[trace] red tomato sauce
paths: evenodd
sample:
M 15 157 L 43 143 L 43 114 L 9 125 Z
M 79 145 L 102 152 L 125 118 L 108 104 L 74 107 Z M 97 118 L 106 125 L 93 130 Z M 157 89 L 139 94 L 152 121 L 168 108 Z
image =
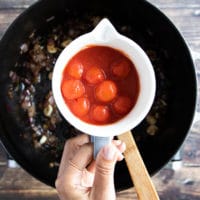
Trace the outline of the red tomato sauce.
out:
M 80 51 L 74 56 L 71 59 L 67 64 L 63 72 L 63 78 L 61 84 L 61 91 L 66 104 L 74 115 L 86 122 L 91 124 L 100 125 L 111 124 L 121 119 L 130 112 L 130 111 L 134 106 L 137 100 L 140 88 L 138 75 L 134 65 L 128 57 L 122 52 L 113 48 L 104 46 L 88 46 Z

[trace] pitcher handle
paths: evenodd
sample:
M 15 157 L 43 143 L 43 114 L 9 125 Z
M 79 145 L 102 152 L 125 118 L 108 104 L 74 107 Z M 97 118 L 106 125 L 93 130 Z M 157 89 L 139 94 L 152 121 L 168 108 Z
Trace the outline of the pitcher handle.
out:
M 94 136 L 90 136 L 90 139 L 93 144 L 94 148 L 93 155 L 95 160 L 96 158 L 96 157 L 101 148 L 110 143 L 111 143 L 112 139 L 112 137 L 104 137 Z

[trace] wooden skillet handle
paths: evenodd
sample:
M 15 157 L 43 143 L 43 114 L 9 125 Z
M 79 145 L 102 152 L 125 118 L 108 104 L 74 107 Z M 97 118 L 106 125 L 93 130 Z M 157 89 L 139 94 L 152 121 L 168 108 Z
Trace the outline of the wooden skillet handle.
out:
M 130 130 L 127 132 L 118 136 L 118 139 L 125 142 L 126 146 L 126 150 L 124 153 L 125 160 L 129 171 L 130 175 L 135 187 L 137 195 L 139 200 L 159 200 L 159 197 L 152 182 L 144 163 L 138 149 L 135 141 Z

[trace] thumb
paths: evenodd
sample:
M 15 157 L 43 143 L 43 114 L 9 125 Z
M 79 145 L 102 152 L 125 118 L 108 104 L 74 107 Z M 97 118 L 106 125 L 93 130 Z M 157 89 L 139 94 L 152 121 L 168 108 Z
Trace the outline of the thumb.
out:
M 117 149 L 115 145 L 111 144 L 107 145 L 101 149 L 97 156 L 96 163 L 96 168 L 94 182 L 91 194 L 95 199 L 96 200 L 113 200 L 117 197 L 115 196 L 114 179 L 114 170 L 117 160 L 121 160 L 122 156 L 121 152 Z

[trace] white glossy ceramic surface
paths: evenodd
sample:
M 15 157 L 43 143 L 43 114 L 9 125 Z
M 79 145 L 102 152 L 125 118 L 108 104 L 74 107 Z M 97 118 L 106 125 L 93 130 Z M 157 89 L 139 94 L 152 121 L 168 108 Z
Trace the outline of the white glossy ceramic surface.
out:
M 145 117 L 150 109 L 154 99 L 156 84 L 154 71 L 151 63 L 148 57 L 142 49 L 135 42 L 124 36 L 118 33 L 108 19 L 102 19 L 93 31 L 83 35 L 79 37 L 70 43 L 62 52 L 57 60 L 53 73 L 52 84 L 52 88 L 54 97 L 59 110 L 66 120 L 75 127 L 81 131 L 90 135 L 104 137 L 111 137 L 125 132 L 130 130 L 139 124 Z M 136 103 L 132 110 L 123 118 L 115 123 L 106 125 L 95 125 L 89 124 L 81 120 L 74 115 L 69 109 L 65 103 L 61 93 L 61 83 L 64 69 L 71 58 L 77 53 L 89 45 L 97 45 L 108 46 L 120 50 L 126 54 L 130 58 L 134 64 L 138 73 L 140 82 L 140 90 L 138 98 Z

